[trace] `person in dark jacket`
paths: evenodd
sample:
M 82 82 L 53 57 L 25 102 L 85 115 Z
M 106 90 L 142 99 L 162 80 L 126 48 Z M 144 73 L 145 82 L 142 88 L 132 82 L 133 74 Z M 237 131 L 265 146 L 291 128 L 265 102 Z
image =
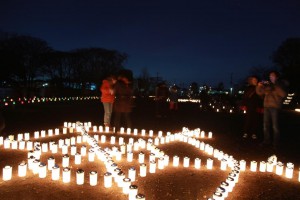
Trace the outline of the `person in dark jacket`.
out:
M 155 94 L 156 112 L 156 117 L 160 118 L 163 117 L 167 117 L 168 108 L 168 104 L 167 100 L 169 97 L 169 90 L 165 82 L 162 82 L 158 84 L 155 90 Z
M 244 133 L 243 138 L 246 138 L 251 135 L 252 139 L 257 139 L 257 136 L 259 132 L 260 119 L 261 119 L 263 104 L 263 97 L 258 95 L 256 91 L 256 89 L 258 82 L 258 78 L 255 76 L 251 76 L 249 77 L 248 78 L 248 84 L 244 92 L 243 99 L 243 104 L 246 108 L 245 122 L 244 125 Z
M 120 127 L 127 128 L 131 128 L 132 124 L 130 114 L 132 110 L 133 90 L 130 83 L 129 78 L 124 75 L 119 75 L 119 76 L 114 88 L 115 100 L 113 108 L 114 112 L 114 118 L 115 132 L 119 131 Z

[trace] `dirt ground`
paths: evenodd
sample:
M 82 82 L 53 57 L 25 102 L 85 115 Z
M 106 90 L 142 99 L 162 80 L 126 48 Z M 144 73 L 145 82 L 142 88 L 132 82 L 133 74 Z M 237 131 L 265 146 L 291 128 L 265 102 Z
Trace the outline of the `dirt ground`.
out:
M 300 120 L 300 114 L 292 111 L 284 111 L 281 115 L 280 124 L 282 136 L 282 148 L 276 153 L 277 159 L 285 164 L 291 161 L 294 165 L 294 171 L 292 180 L 282 175 L 277 175 L 273 172 L 250 172 L 250 161 L 266 161 L 274 152 L 270 149 L 262 148 L 258 146 L 259 141 L 247 140 L 242 140 L 243 113 L 229 113 L 201 111 L 198 104 L 185 103 L 179 104 L 179 110 L 175 113 L 171 113 L 165 118 L 155 118 L 153 102 L 143 101 L 137 101 L 132 114 L 133 128 L 138 129 L 138 135 L 116 134 L 116 141 L 122 136 L 127 144 L 131 137 L 136 141 L 140 138 L 148 140 L 150 136 L 141 136 L 141 130 L 153 130 L 154 134 L 153 140 L 160 130 L 164 136 L 169 132 L 174 133 L 180 132 L 184 126 L 191 130 L 199 128 L 207 134 L 210 130 L 213 134 L 213 139 L 203 138 L 198 139 L 203 142 L 232 156 L 237 160 L 245 160 L 247 164 L 246 171 L 241 171 L 238 182 L 226 199 L 232 200 L 249 199 L 300 199 L 299 164 Z M 220 161 L 186 142 L 175 141 L 156 146 L 171 158 L 169 164 L 162 169 L 156 168 L 155 174 L 147 172 L 146 178 L 139 175 L 139 168 L 138 155 L 142 150 L 145 154 L 145 162 L 149 168 L 149 151 L 143 148 L 133 152 L 133 162 L 128 162 L 124 154 L 119 162 L 114 160 L 127 177 L 129 168 L 136 167 L 136 179 L 132 184 L 138 186 L 138 193 L 145 194 L 145 199 L 152 200 L 188 200 L 207 199 L 212 196 L 221 182 L 226 180 L 231 171 L 229 167 L 224 171 L 220 169 Z M 107 171 L 104 162 L 97 158 L 92 162 L 88 162 L 88 156 L 82 156 L 81 164 L 75 165 L 74 156 L 70 156 L 71 183 L 63 183 L 62 175 L 58 181 L 51 180 L 51 172 L 47 171 L 47 178 L 41 178 L 28 169 L 26 177 L 18 177 L 18 166 L 20 162 L 27 161 L 28 150 L 4 149 L 3 144 L 0 148 L 0 199 L 93 199 L 122 200 L 128 199 L 128 195 L 123 193 L 121 188 L 114 182 L 111 188 L 104 188 L 104 173 Z M 18 106 L 3 109 L 3 113 L 6 123 L 6 127 L 3 132 L 4 137 L 8 135 L 15 135 L 15 139 L 19 133 L 30 133 L 32 141 L 38 141 L 45 143 L 73 137 L 79 135 L 75 133 L 62 134 L 63 122 L 89 122 L 99 127 L 102 123 L 103 109 L 99 101 L 93 101 L 82 101 L 46 103 Z M 57 128 L 60 130 L 60 135 L 36 139 L 33 138 L 33 132 Z M 49 157 L 53 156 L 57 165 L 61 167 L 62 159 L 62 153 L 60 148 L 57 154 L 53 154 L 49 151 L 41 154 L 40 161 L 46 163 Z M 2 169 L 7 165 L 12 166 L 12 179 L 8 181 L 2 181 Z M 76 173 L 77 169 L 83 169 L 85 174 L 84 184 L 79 186 L 76 182 Z M 98 172 L 98 183 L 95 187 L 90 185 L 89 174 L 92 170 Z M 172 161 L 175 154 L 181 159 L 178 167 L 172 166 Z M 209 157 L 213 159 L 213 169 L 206 169 L 206 161 Z M 103 133 L 90 131 L 89 135 L 105 135 L 109 139 L 113 133 Z M 121 146 L 98 142 L 102 149 Z M 194 163 L 195 158 L 201 158 L 201 169 L 195 169 Z M 191 159 L 189 167 L 183 167 L 183 160 L 186 156 Z M 83 144 L 90 148 L 87 143 L 81 143 L 77 145 L 78 150 Z

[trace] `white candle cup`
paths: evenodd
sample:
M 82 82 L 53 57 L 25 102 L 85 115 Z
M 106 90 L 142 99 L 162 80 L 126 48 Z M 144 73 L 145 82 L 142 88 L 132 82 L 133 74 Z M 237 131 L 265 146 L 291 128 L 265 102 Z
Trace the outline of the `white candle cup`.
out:
M 123 145 L 124 143 L 124 138 L 123 137 L 119 137 L 119 145 Z
M 104 175 L 104 186 L 105 188 L 109 188 L 112 187 L 112 173 L 108 172 L 107 171 Z
M 132 162 L 133 160 L 133 152 L 132 151 L 128 151 L 127 154 L 127 160 L 128 162 Z
M 11 143 L 11 148 L 14 149 L 18 149 L 18 141 L 14 140 L 12 140 Z
M 10 166 L 5 166 L 3 169 L 3 174 L 2 172 L 3 176 L 2 174 L 3 178 L 3 181 L 7 181 L 12 179 L 12 167 Z
M 26 162 L 22 161 L 24 162 L 21 162 L 18 166 L 18 176 L 21 177 L 25 177 L 27 173 L 27 166 Z
M 245 171 L 246 169 L 246 161 L 244 160 L 240 160 L 239 163 L 240 165 L 240 169 L 241 171 Z
M 55 136 L 56 135 L 59 135 L 60 131 L 59 132 L 59 128 L 56 128 L 54 131 Z
M 42 163 L 40 163 L 39 166 L 39 178 L 46 178 L 47 174 L 47 168 L 46 164 Z
M 153 130 L 149 130 L 149 137 L 153 137 Z
M 261 161 L 260 164 L 259 171 L 262 172 L 266 172 L 266 162 L 265 161 Z
M 53 130 L 52 129 L 48 129 L 48 136 L 53 136 Z
M 164 169 L 165 164 L 164 161 L 164 157 L 160 157 L 158 160 L 158 169 Z
M 52 180 L 59 180 L 60 176 L 60 169 L 58 165 L 54 165 L 52 168 L 52 172 L 51 176 Z
M 67 168 L 65 167 L 69 167 L 69 156 L 70 155 L 66 154 L 62 156 L 62 167 Z
M 90 177 L 90 185 L 92 186 L 96 186 L 97 184 L 98 175 L 97 171 L 92 171 L 89 173 Z
M 27 141 L 30 139 L 30 133 L 26 132 L 25 134 L 24 132 L 24 140 Z
M 47 162 L 48 170 L 52 170 L 52 168 L 55 164 L 55 160 L 53 156 L 49 157 L 47 161 L 48 163 Z
M 116 137 L 115 136 L 111 136 L 110 140 L 110 144 L 115 144 L 116 140 Z
M 75 145 L 71 145 L 71 153 L 70 154 L 74 156 L 77 152 L 77 146 Z
M 76 145 L 76 137 L 72 136 L 70 139 L 70 145 Z
M 77 185 L 83 185 L 84 183 L 84 170 L 82 169 L 78 169 L 76 172 L 76 181 Z
M 293 178 L 294 164 L 290 162 L 288 162 L 286 167 L 285 174 L 286 178 L 292 179 Z
M 153 159 L 152 161 L 150 161 L 149 173 L 155 173 L 156 171 L 156 163 Z
M 283 168 L 284 166 L 282 162 L 277 162 L 275 173 L 278 175 L 282 175 L 283 173 Z
M 135 128 L 134 130 L 134 134 L 135 136 L 138 135 L 138 129 Z
M 86 151 L 87 153 L 86 146 L 84 145 L 82 146 L 81 147 L 80 153 L 82 156 L 86 156 Z
M 123 180 L 125 177 L 125 173 L 122 171 L 121 171 L 117 174 L 116 179 L 116 180 L 118 187 L 123 187 Z
M 190 158 L 188 157 L 184 157 L 183 166 L 185 167 L 189 167 Z
M 41 131 L 41 136 L 42 138 L 46 137 L 46 131 L 44 130 Z
M 255 161 L 251 161 L 250 166 L 250 171 L 255 172 L 256 172 L 257 168 L 257 162 Z
M 140 166 L 140 176 L 142 177 L 146 177 L 147 171 L 147 165 L 145 163 L 141 163 Z
M 88 161 L 90 162 L 94 162 L 95 158 L 95 153 L 93 149 L 89 149 L 88 154 Z
M 134 185 L 130 185 L 129 188 L 129 197 L 128 195 L 129 199 L 130 200 L 136 200 L 136 196 L 138 193 L 138 186 Z
M 35 131 L 34 134 L 34 138 L 37 139 L 39 138 L 39 131 Z
M 52 146 L 51 151 L 54 155 L 55 154 L 58 152 L 58 144 L 56 143 L 54 143 L 50 146 Z
M 71 171 L 69 167 L 64 167 L 62 171 L 63 181 L 65 183 L 69 183 L 71 178 Z
M 80 153 L 76 153 L 75 156 L 75 164 L 77 165 L 81 164 L 81 154 Z
M 68 145 L 67 144 L 63 144 L 61 150 L 62 148 L 62 154 L 68 154 Z
M 127 131 L 127 135 L 130 135 L 131 133 L 131 128 L 127 128 L 126 133 Z
M 20 140 L 19 143 L 19 148 L 20 150 L 24 150 L 25 148 L 25 143 L 26 145 L 25 140 Z
M 33 174 L 39 174 L 39 170 L 40 160 L 38 159 L 34 159 L 32 165 L 32 170 Z
M 174 157 L 173 155 L 173 165 L 174 167 L 178 167 L 179 165 L 179 158 L 176 154 Z
M 136 178 L 136 171 L 135 167 L 130 167 L 128 170 L 128 178 L 130 178 L 132 182 L 134 182 Z
M 267 172 L 273 172 L 274 164 L 272 161 L 268 161 L 267 164 Z
M 201 167 L 201 159 L 200 158 L 196 158 L 195 157 L 194 166 L 196 169 L 200 169 Z
M 207 169 L 212 169 L 213 167 L 213 160 L 210 158 L 207 159 L 207 164 L 206 165 Z
M 106 136 L 105 135 L 101 135 L 101 143 L 105 143 L 106 141 Z

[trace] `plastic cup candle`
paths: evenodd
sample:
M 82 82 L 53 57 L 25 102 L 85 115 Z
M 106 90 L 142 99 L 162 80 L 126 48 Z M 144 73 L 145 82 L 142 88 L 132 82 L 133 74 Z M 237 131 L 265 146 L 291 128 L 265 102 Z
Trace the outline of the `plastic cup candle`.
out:
M 155 173 L 156 171 L 156 163 L 153 159 L 152 161 L 150 161 L 149 173 Z
M 39 166 L 39 178 L 46 178 L 47 173 L 47 169 L 46 164 L 42 163 L 40 163 Z
M 274 164 L 272 161 L 268 161 L 267 164 L 267 172 L 273 172 Z
M 261 172 L 266 172 L 266 162 L 265 161 L 261 161 L 260 163 L 259 170 Z
M 144 129 L 141 130 L 141 135 L 144 136 L 146 135 L 146 130 Z
M 124 127 L 121 127 L 120 130 L 120 134 L 124 134 L 125 130 Z
M 131 128 L 127 128 L 127 132 L 126 130 L 128 136 L 129 135 L 131 134 Z
M 52 172 L 51 176 L 52 180 L 59 180 L 60 176 L 60 169 L 58 165 L 54 165 L 52 168 Z
M 149 132 L 149 136 L 152 137 L 153 137 L 153 130 L 150 130 Z
M 89 179 L 90 177 L 90 185 L 92 186 L 96 186 L 97 184 L 97 179 L 98 175 L 97 171 L 92 171 L 88 174 L 90 175 Z
M 50 129 L 48 131 L 48 136 L 53 136 L 53 131 L 54 130 Z
M 227 160 L 226 159 L 222 159 L 221 162 L 221 170 L 223 170 L 223 171 L 227 169 Z
M 288 162 L 286 167 L 285 174 L 286 178 L 288 178 L 292 179 L 293 178 L 293 174 L 294 164 L 290 162 Z
M 2 172 L 3 176 L 3 181 L 6 181 L 11 180 L 12 176 L 12 167 L 10 166 L 5 166 L 3 169 L 3 174 Z
M 78 169 L 76 172 L 76 181 L 77 185 L 83 185 L 84 183 L 84 170 L 82 169 Z
M 59 129 L 57 127 L 54 131 L 55 136 L 56 135 L 59 135 Z
M 39 172 L 39 170 L 40 160 L 36 159 L 34 160 L 33 161 L 32 166 L 32 170 L 33 174 L 38 174 Z
M 179 158 L 176 154 L 174 157 L 173 155 L 173 165 L 174 167 L 178 167 L 179 165 Z
M 133 152 L 132 151 L 128 151 L 127 154 L 127 160 L 128 162 L 132 162 L 133 160 Z
M 57 143 L 52 143 L 51 146 L 51 151 L 54 155 L 55 154 L 58 152 L 58 147 Z
M 75 145 L 71 145 L 71 155 L 75 155 L 77 152 L 77 146 Z
M 207 159 L 207 164 L 206 165 L 207 169 L 212 169 L 213 167 L 213 160 L 210 158 Z
M 30 139 L 30 134 L 27 132 L 28 133 L 24 133 L 24 140 L 27 141 Z
M 62 171 L 63 181 L 65 183 L 69 183 L 71 178 L 71 172 L 70 168 L 66 167 L 65 168 L 64 167 Z
M 147 171 L 147 165 L 145 163 L 141 163 L 143 164 L 140 164 L 140 176 L 142 177 L 146 177 Z
M 213 136 L 212 132 L 209 132 L 208 134 L 208 138 L 212 138 L 212 134 Z
M 39 138 L 39 133 L 40 132 L 36 131 L 34 133 L 34 138 L 37 139 Z
M 124 143 L 124 138 L 123 137 L 119 137 L 119 145 L 123 145 Z
M 101 143 L 105 143 L 106 141 L 106 136 L 105 135 L 101 135 Z
M 68 154 L 68 145 L 67 144 L 63 144 L 62 147 L 62 154 Z
M 184 157 L 183 164 L 184 167 L 189 167 L 190 158 L 188 157 Z
M 52 156 L 48 158 L 48 170 L 52 170 L 52 168 L 55 164 L 55 160 L 53 156 Z
M 118 187 L 123 187 L 123 180 L 125 177 L 125 173 L 122 171 L 120 171 L 115 178 L 117 183 Z
M 164 158 L 162 157 L 161 156 L 158 160 L 158 169 L 164 169 L 165 163 L 164 162 Z
M 27 172 L 27 166 L 26 162 L 22 161 L 24 162 L 21 162 L 18 166 L 18 176 L 21 177 L 25 177 Z
M 138 135 L 138 129 L 135 128 L 134 131 L 134 135 Z
M 134 185 L 130 185 L 129 188 L 129 200 L 136 200 L 136 196 L 138 193 L 138 186 Z
M 135 167 L 130 167 L 128 171 L 128 178 L 130 178 L 132 182 L 135 181 L 136 177 L 136 171 Z
M 250 166 L 250 171 L 255 172 L 256 172 L 257 168 L 257 162 L 255 161 L 251 161 Z
M 246 169 L 246 161 L 244 160 L 240 160 L 239 163 L 240 165 L 240 169 L 241 171 L 245 171 Z
M 81 145 L 81 151 L 80 152 L 82 156 L 85 156 L 86 154 L 86 150 L 87 152 L 86 147 L 84 144 L 82 147 Z
M 76 138 L 76 142 L 80 144 L 81 142 L 82 144 L 82 136 L 80 135 L 79 134 Z
M 106 188 L 110 188 L 112 185 L 112 173 L 108 172 L 107 171 L 104 175 L 104 187 Z
M 62 160 L 62 167 L 68 167 L 69 165 L 69 156 L 70 155 L 67 154 L 63 155 Z
M 25 141 L 23 139 L 19 141 L 19 148 L 20 150 L 24 150 L 25 148 Z
M 70 138 L 70 145 L 75 145 L 76 143 L 76 136 L 75 138 L 74 136 Z
M 282 162 L 277 162 L 275 173 L 278 175 L 282 175 L 283 173 L 283 168 L 284 166 Z
M 89 162 L 94 162 L 95 158 L 95 153 L 93 149 L 89 149 L 88 154 L 88 158 Z
M 75 164 L 77 164 L 77 165 L 81 164 L 81 154 L 80 153 L 76 153 L 75 156 Z

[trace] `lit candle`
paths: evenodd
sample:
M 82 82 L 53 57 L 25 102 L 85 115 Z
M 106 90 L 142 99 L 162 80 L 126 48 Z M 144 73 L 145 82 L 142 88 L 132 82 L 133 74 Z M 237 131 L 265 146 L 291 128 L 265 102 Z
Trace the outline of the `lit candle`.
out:
M 256 172 L 257 168 L 257 162 L 255 161 L 251 161 L 250 167 L 250 171 L 255 172 Z
M 276 169 L 276 174 L 278 175 L 282 175 L 283 173 L 283 168 L 284 166 L 282 162 L 277 162 Z
M 158 169 L 164 169 L 165 164 L 164 161 L 164 157 L 160 157 L 158 160 Z
M 240 160 L 239 165 L 240 163 L 240 169 L 241 171 L 245 171 L 246 169 L 246 161 L 244 160 Z
M 155 160 L 151 160 L 153 161 L 150 161 L 150 164 L 149 173 L 155 173 L 156 171 L 156 164 Z
M 3 145 L 4 140 L 2 135 L 1 137 L 0 135 L 0 145 Z
M 106 188 L 110 188 L 112 185 L 112 173 L 108 172 L 107 171 L 104 175 L 104 187 Z
M 101 143 L 105 143 L 106 141 L 106 136 L 105 135 L 101 135 Z
M 134 131 L 134 135 L 138 135 L 138 129 L 135 128 Z
M 62 147 L 62 154 L 68 154 L 68 145 L 67 144 L 63 144 Z
M 118 187 L 123 187 L 123 180 L 125 177 L 125 173 L 122 171 L 121 171 L 117 174 L 116 179 L 116 180 Z
M 39 170 L 40 160 L 36 159 L 34 160 L 33 161 L 32 166 L 32 170 L 33 174 L 38 174 L 39 172 Z
M 174 167 L 178 167 L 179 165 L 179 158 L 176 154 L 174 157 L 173 155 L 173 165 Z
M 59 135 L 59 128 L 56 128 L 55 131 L 55 135 Z
M 51 147 L 51 151 L 54 155 L 55 154 L 58 152 L 58 144 L 56 143 L 52 143 Z
M 84 170 L 82 169 L 78 169 L 76 172 L 76 181 L 77 185 L 83 185 L 84 183 Z
M 6 181 L 11 180 L 12 176 L 12 167 L 10 166 L 5 166 L 3 169 L 3 181 Z
M 21 177 L 25 177 L 27 172 L 27 165 L 25 161 L 22 161 L 18 166 L 18 176 Z
M 145 163 L 141 163 L 140 166 L 140 176 L 142 177 L 146 177 L 147 171 L 147 165 Z
M 41 136 L 42 138 L 46 137 L 46 131 L 44 130 L 41 131 Z
M 76 165 L 81 164 L 81 154 L 80 153 L 76 153 L 75 156 L 75 164 L 78 164 Z
M 146 132 L 146 130 L 144 129 L 141 130 L 141 135 L 144 136 L 145 136 Z
M 124 138 L 123 137 L 119 137 L 119 145 L 123 145 L 124 143 Z
M 213 160 L 210 158 L 207 159 L 207 164 L 206 165 L 207 169 L 212 169 L 213 167 Z
M 136 171 L 135 167 L 130 167 L 128 171 L 128 178 L 130 178 L 132 182 L 134 182 L 136 177 Z
M 228 177 L 227 176 L 226 181 L 228 184 L 228 191 L 231 192 L 232 192 L 234 185 L 235 187 L 235 182 L 233 178 L 232 177 Z
M 35 131 L 34 134 L 34 138 L 37 139 L 39 138 L 39 131 Z
M 133 152 L 132 151 L 128 151 L 127 154 L 127 160 L 128 162 L 132 162 L 133 160 Z
M 59 180 L 60 174 L 60 169 L 58 165 L 54 165 L 52 168 L 52 177 L 51 175 L 52 180 Z
M 66 154 L 64 156 L 63 154 L 62 161 L 62 167 L 66 168 L 67 167 L 69 166 L 69 156 L 70 155 Z
M 90 185 L 92 186 L 96 186 L 97 184 L 97 178 L 98 176 L 97 171 L 91 171 L 90 174 Z
M 208 134 L 208 138 L 212 138 L 212 134 L 213 136 L 212 132 L 209 132 Z
M 71 155 L 75 155 L 77 152 L 77 146 L 75 145 L 71 145 Z
M 130 185 L 129 188 L 129 200 L 136 200 L 136 196 L 138 193 L 138 186 L 134 185 Z
M 222 181 L 220 185 L 220 187 L 224 189 L 226 191 L 222 194 L 224 194 L 224 198 L 227 198 L 229 190 L 229 183 L 225 181 Z
M 121 127 L 120 130 L 120 134 L 124 134 L 125 129 L 123 128 L 125 127 Z
M 19 141 L 19 148 L 20 150 L 24 150 L 25 148 L 25 141 L 23 139 Z
M 288 162 L 286 168 L 285 172 L 286 178 L 288 178 L 292 179 L 293 178 L 293 174 L 294 164 L 290 162 Z
M 265 161 L 261 161 L 260 164 L 259 172 L 260 171 L 261 172 L 265 172 L 266 170 L 266 162 Z
M 84 145 L 81 146 L 81 151 L 80 151 L 82 156 L 85 156 L 86 154 L 86 146 Z
M 47 168 L 45 163 L 40 163 L 39 166 L 39 178 L 45 178 L 47 174 Z
M 95 157 L 95 153 L 93 149 L 89 149 L 88 154 L 88 158 L 89 162 L 94 162 Z
M 153 130 L 149 130 L 149 137 L 153 137 Z
M 30 139 L 30 133 L 26 132 L 25 134 L 24 132 L 24 140 L 27 141 Z
M 52 129 L 48 129 L 48 136 L 53 136 L 53 130 Z
M 55 164 L 55 160 L 53 156 L 52 156 L 48 158 L 48 170 L 52 170 L 52 168 Z
M 123 178 L 123 183 L 122 190 L 124 194 L 128 194 L 129 192 L 129 188 L 131 184 L 131 179 L 129 178 Z
M 62 171 L 63 173 L 63 182 L 65 183 L 69 183 L 70 181 L 71 176 L 71 172 L 70 168 L 66 167 L 64 167 Z
M 189 167 L 189 163 L 190 159 L 189 157 L 184 157 L 183 167 L 184 166 L 185 167 Z
M 272 161 L 268 161 L 267 164 L 267 172 L 273 172 L 274 164 Z
M 201 159 L 197 158 L 195 158 L 195 160 L 194 165 L 196 169 L 200 169 L 201 167 Z

